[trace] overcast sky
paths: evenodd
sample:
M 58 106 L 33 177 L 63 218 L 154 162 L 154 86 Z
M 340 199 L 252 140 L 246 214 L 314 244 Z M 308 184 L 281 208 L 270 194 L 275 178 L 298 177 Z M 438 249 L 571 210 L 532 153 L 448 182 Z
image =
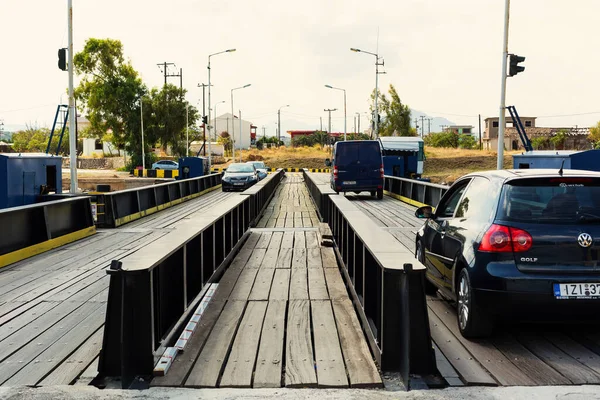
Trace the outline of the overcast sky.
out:
M 125 55 L 150 87 L 162 85 L 163 77 L 156 63 L 173 62 L 183 70 L 183 80 L 190 102 L 202 107 L 202 91 L 196 84 L 207 83 L 207 55 L 235 47 L 237 52 L 212 57 L 212 103 L 225 100 L 217 109 L 219 114 L 231 110 L 230 89 L 249 83 L 253 86 L 235 92 L 235 109 L 269 135 L 275 134 L 278 107 L 291 104 L 282 110 L 282 130 L 318 128 L 322 116 L 324 128 L 328 122 L 325 108 L 337 108 L 332 117 L 333 130 L 343 131 L 343 92 L 324 88 L 325 84 L 347 89 L 348 132 L 352 130 L 354 113 L 363 112 L 362 125 L 366 123 L 369 95 L 375 84 L 375 57 L 350 51 L 350 46 L 378 53 L 385 59 L 385 75 L 380 75 L 380 89 L 386 90 L 390 83 L 395 86 L 403 102 L 434 117 L 444 117 L 460 124 L 477 125 L 477 115 L 497 117 L 499 104 L 504 0 L 334 0 L 245 0 L 143 0 L 74 0 L 74 43 L 76 52 L 82 49 L 87 38 L 113 38 L 123 42 Z M 539 116 L 538 126 L 590 126 L 600 120 L 598 67 L 600 63 L 600 36 L 597 29 L 600 0 L 512 0 L 509 51 L 526 57 L 526 71 L 508 80 L 507 105 L 516 105 L 521 116 Z M 0 118 L 7 127 L 29 123 L 50 127 L 58 103 L 68 84 L 67 74 L 57 68 L 57 48 L 67 47 L 67 0 L 0 0 L 1 29 L 0 44 L 2 59 L 0 66 Z M 179 84 L 177 78 L 170 78 L 172 83 Z

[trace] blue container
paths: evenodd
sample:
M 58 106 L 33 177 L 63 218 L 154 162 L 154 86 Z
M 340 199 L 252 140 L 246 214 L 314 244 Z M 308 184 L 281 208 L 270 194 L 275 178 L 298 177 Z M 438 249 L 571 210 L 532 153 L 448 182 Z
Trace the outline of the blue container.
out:
M 186 179 L 204 176 L 208 170 L 208 159 L 201 157 L 183 157 L 178 160 L 179 168 L 179 172 L 178 179 Z
M 554 169 L 559 170 L 564 163 L 563 169 L 570 169 L 596 171 L 600 171 L 600 150 L 586 150 L 582 151 L 538 151 L 526 152 L 521 154 L 513 155 L 513 167 L 516 169 L 525 169 L 529 168 L 544 169 Z
M 43 194 L 54 193 L 58 194 L 62 193 L 62 157 L 35 153 L 25 153 L 23 154 L 13 153 L 0 154 L 0 209 L 21 206 L 35 203 L 39 195 Z
M 420 178 L 423 172 L 424 150 L 424 143 L 422 138 L 418 137 L 380 137 L 379 140 L 381 144 L 383 159 L 384 171 L 385 175 L 407 178 Z

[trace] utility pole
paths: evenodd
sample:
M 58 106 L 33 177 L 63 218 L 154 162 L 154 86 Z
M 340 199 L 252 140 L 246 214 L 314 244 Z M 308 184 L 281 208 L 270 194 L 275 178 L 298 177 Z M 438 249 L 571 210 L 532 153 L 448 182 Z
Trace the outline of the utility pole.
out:
M 353 118 L 354 122 L 353 131 L 356 135 L 357 130 L 356 125 L 356 116 L 354 116 Z
M 263 132 L 263 142 L 266 138 L 266 127 L 263 126 L 262 128 Z
M 328 112 L 329 117 L 328 128 L 329 126 L 328 135 L 331 135 L 331 113 L 332 111 L 336 111 L 338 109 L 324 109 L 325 112 Z
M 202 123 L 203 131 L 203 155 L 206 156 L 206 123 L 204 123 L 204 117 L 206 116 L 205 99 L 205 89 L 208 85 L 203 84 L 205 83 L 200 83 L 196 86 L 201 87 L 202 87 L 202 96 L 203 124 Z
M 322 117 L 320 117 L 320 130 L 322 133 L 323 129 L 323 126 Z
M 479 119 L 479 149 L 482 150 L 482 140 L 481 123 L 481 114 L 478 115 Z
M 419 126 L 418 121 L 419 123 L 418 118 L 415 118 L 414 123 L 415 121 L 415 128 L 417 132 L 417 136 L 418 134 Z
M 239 150 L 240 158 L 240 164 L 242 161 L 242 150 L 243 146 L 242 139 L 242 115 L 241 110 L 237 110 L 239 111 L 239 123 L 240 131 L 239 135 L 240 141 L 240 152 Z M 235 159 L 234 160 L 235 162 Z
M 424 124 L 425 116 L 421 115 L 423 116 L 420 116 L 421 120 L 421 137 L 424 137 Z
M 361 113 L 357 112 L 356 113 L 358 120 L 358 129 L 357 133 L 360 133 L 361 132 L 360 127 L 360 114 Z
M 68 66 L 69 100 L 69 134 L 70 156 L 70 176 L 71 180 L 70 185 L 70 190 L 71 194 L 76 194 L 78 190 L 77 163 L 76 122 L 76 116 L 77 112 L 75 106 L 74 92 L 73 69 L 73 9 L 72 0 L 68 0 Z
M 428 120 L 428 134 L 432 133 L 431 132 L 431 122 L 433 119 L 434 118 L 430 118 L 426 119 Z
M 503 42 L 502 65 L 501 95 L 500 104 L 500 110 L 498 139 L 497 168 L 499 170 L 503 169 L 504 159 L 504 138 L 506 121 L 505 116 L 506 87 L 507 73 L 508 44 L 509 36 L 509 30 L 510 0 L 506 0 L 505 3 L 504 37 Z
M 0 141 L 2 141 L 2 137 L 4 133 L 4 121 L 2 120 L 0 120 Z

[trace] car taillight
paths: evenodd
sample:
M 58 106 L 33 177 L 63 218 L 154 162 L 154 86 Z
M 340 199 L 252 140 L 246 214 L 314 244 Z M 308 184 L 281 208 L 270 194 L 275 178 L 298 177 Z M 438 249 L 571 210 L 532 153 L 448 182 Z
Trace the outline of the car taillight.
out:
M 523 252 L 529 250 L 532 245 L 532 238 L 530 234 L 522 229 L 493 224 L 484 235 L 479 247 L 479 251 L 490 252 Z
M 338 176 L 338 170 L 337 166 L 335 167 L 334 167 L 333 171 L 334 179 L 337 180 Z
M 384 167 L 382 163 L 380 166 L 380 177 L 383 178 L 384 178 Z

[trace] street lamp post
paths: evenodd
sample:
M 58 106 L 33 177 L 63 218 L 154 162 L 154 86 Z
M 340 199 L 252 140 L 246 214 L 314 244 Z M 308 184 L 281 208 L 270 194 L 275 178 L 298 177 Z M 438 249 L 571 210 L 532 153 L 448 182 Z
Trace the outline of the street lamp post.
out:
M 234 111 L 234 107 L 233 94 L 234 90 L 242 89 L 251 86 L 251 84 L 246 84 L 246 85 L 231 89 L 231 103 L 232 125 L 232 131 L 231 135 L 232 145 L 232 158 L 234 162 L 235 160 L 235 130 Z M 240 144 L 241 142 L 241 131 L 240 133 Z M 240 118 L 241 120 L 241 115 Z M 241 160 L 241 155 L 240 158 Z
M 381 58 L 378 54 L 369 52 L 355 48 L 349 49 L 354 52 L 360 52 L 372 55 L 376 57 L 376 64 L 375 62 L 376 70 L 376 79 L 375 102 L 374 106 L 375 106 L 374 127 L 374 137 L 377 138 L 378 136 L 378 125 L 379 121 L 378 106 L 378 79 L 379 71 L 378 69 L 379 65 L 384 65 L 383 61 L 381 64 L 379 62 Z
M 141 126 L 141 130 L 142 158 L 142 176 L 145 169 L 145 158 L 144 139 L 144 135 L 143 114 L 143 97 L 140 97 L 140 106 Z
M 360 112 L 358 112 L 354 113 L 358 116 L 358 127 L 357 132 L 359 135 L 361 131 L 360 130 L 360 114 L 361 116 Z
M 214 104 L 214 114 L 215 114 L 214 118 L 214 122 L 213 126 L 215 129 L 216 132 L 217 123 L 217 120 L 218 116 L 216 107 L 217 107 L 218 104 L 225 103 L 225 101 L 221 101 Z M 210 120 L 209 123 L 210 125 Z
M 280 118 L 280 112 L 282 108 L 288 107 L 291 105 L 287 104 L 289 105 L 286 105 L 279 107 L 278 112 L 278 122 L 277 139 L 278 137 L 277 147 L 279 147 L 281 133 Z
M 223 51 L 211 54 L 208 57 L 208 67 L 207 65 L 208 73 L 208 100 L 209 106 L 211 103 L 211 80 L 210 78 L 211 76 L 210 57 L 220 54 L 225 53 L 232 52 L 236 51 L 235 47 L 234 49 L 230 49 Z M 212 163 L 211 140 L 212 142 L 211 135 L 211 130 L 209 125 L 209 172 L 212 164 Z M 210 115 L 210 108 L 209 110 L 208 121 L 210 121 L 211 120 Z
M 347 124 L 346 105 L 346 90 L 341 88 L 332 87 L 331 85 L 325 85 L 325 87 L 332 89 L 338 90 L 342 90 L 344 93 L 344 141 L 348 140 L 347 139 L 347 129 L 346 122 Z
M 505 117 L 505 106 L 506 92 L 507 70 L 508 47 L 509 33 L 509 24 L 510 0 L 506 0 L 505 3 L 504 37 L 503 43 L 502 66 L 501 95 L 499 125 L 497 152 L 497 169 L 500 170 L 504 168 L 504 139 L 506 122 Z

